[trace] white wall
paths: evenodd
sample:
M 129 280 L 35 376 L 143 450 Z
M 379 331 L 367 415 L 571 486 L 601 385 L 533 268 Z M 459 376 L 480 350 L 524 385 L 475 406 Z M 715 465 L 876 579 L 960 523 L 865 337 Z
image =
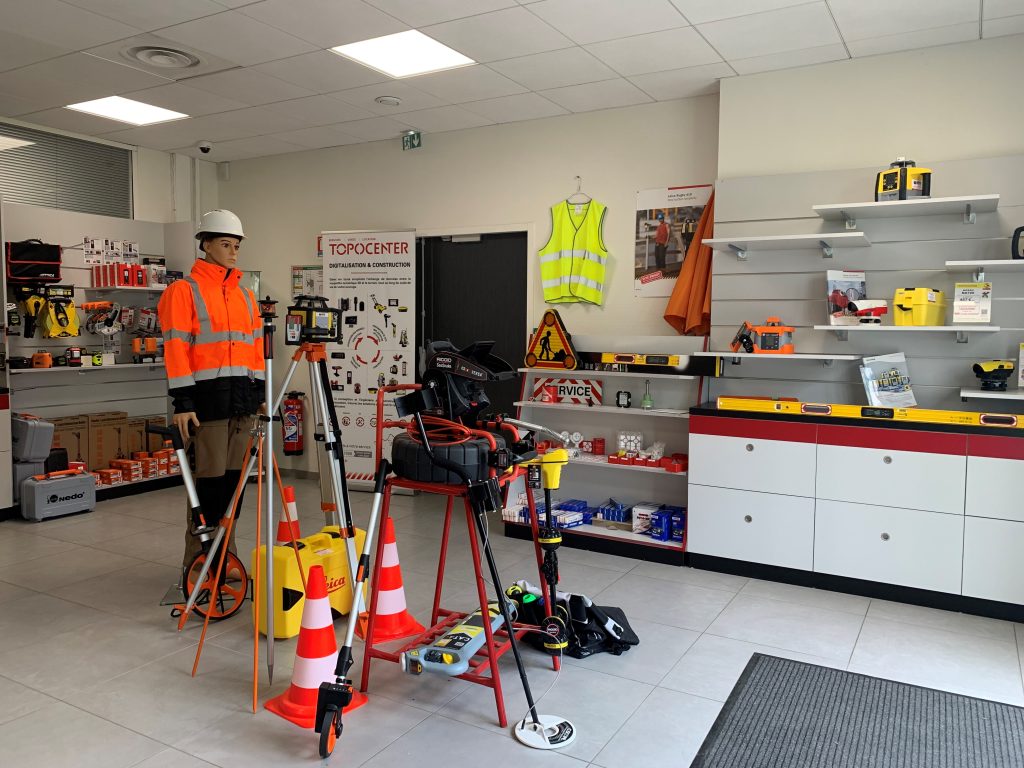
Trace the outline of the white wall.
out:
M 721 89 L 718 178 L 727 178 L 846 168 L 885 168 L 897 155 L 912 158 L 922 165 L 938 161 L 1015 155 L 1024 152 L 1024 100 L 1020 99 L 1024 49 L 1019 35 L 722 80 Z
M 315 236 L 321 230 L 342 229 L 414 228 L 432 233 L 481 230 L 497 225 L 520 225 L 531 234 L 530 285 L 526 311 L 530 323 L 535 324 L 544 308 L 535 253 L 550 236 L 550 206 L 575 191 L 574 175 L 581 175 L 585 192 L 609 206 L 603 235 L 612 255 L 604 307 L 559 306 L 570 331 L 598 334 L 625 332 L 671 336 L 675 332 L 661 318 L 666 299 L 637 300 L 633 295 L 633 269 L 635 193 L 640 188 L 714 182 L 716 162 L 717 96 L 706 97 L 424 136 L 423 148 L 402 153 L 398 140 L 313 151 L 231 163 L 230 181 L 220 183 L 220 204 L 242 216 L 248 237 L 243 254 L 244 266 L 261 270 L 269 288 L 280 297 L 288 294 L 288 265 L 315 261 Z

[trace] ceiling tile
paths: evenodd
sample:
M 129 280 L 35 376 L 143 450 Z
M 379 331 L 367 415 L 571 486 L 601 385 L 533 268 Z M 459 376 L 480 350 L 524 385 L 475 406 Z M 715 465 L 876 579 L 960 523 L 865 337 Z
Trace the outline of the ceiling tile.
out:
M 531 90 L 539 90 L 610 79 L 614 78 L 616 74 L 613 70 L 582 48 L 574 47 L 570 48 L 500 61 L 489 64 L 491 68 Z
M 241 8 L 240 12 L 259 20 L 269 25 L 312 43 L 321 48 L 329 48 L 348 43 L 382 36 L 407 30 L 407 25 L 360 0 L 267 0 Z
M 405 131 L 409 130 L 411 126 L 394 118 L 378 117 L 369 119 L 340 123 L 333 127 L 354 137 L 368 141 L 397 138 Z
M 709 44 L 691 26 L 588 45 L 586 49 L 622 75 L 628 76 L 721 62 L 721 58 Z
M 991 38 L 1019 34 L 1024 34 L 1024 15 L 1013 16 L 995 19 L 987 19 L 983 21 L 983 38 Z
M 0 74 L 0 92 L 35 101 L 45 102 L 47 106 L 61 106 L 168 83 L 168 80 L 82 53 L 76 53 Z
M 515 6 L 515 0 L 366 0 L 372 5 L 414 27 L 420 27 Z
M 143 34 L 92 48 L 85 52 L 113 62 L 136 68 L 164 78 L 179 80 L 233 68 L 237 65 L 231 61 L 217 57 L 205 51 L 191 48 L 182 44 L 154 34 Z M 200 63 L 185 69 L 168 69 L 149 65 L 131 56 L 126 52 L 130 49 L 143 46 L 168 47 L 188 53 L 200 59 Z
M 334 127 L 321 126 L 274 134 L 270 137 L 307 148 L 324 148 L 359 143 L 363 140 L 344 133 Z
M 691 24 L 697 24 L 803 4 L 809 0 L 670 0 Z
M 985 19 L 999 18 L 1018 15 L 1024 15 L 1024 0 L 984 0 L 983 9 Z
M 104 134 L 104 138 L 161 150 L 169 150 L 194 145 L 203 140 L 213 142 L 215 149 L 220 142 L 253 135 L 257 132 L 250 130 L 242 130 L 224 125 L 219 114 L 199 117 L 160 124 L 133 128 Z
M 727 60 L 756 57 L 791 51 L 807 49 L 842 42 L 827 7 L 822 1 L 809 4 L 702 24 L 698 28 L 703 37 Z
M 377 115 L 386 116 L 445 105 L 442 99 L 401 82 L 393 81 L 341 91 L 330 95 Z M 380 96 L 393 96 L 401 99 L 401 105 L 392 107 L 376 103 L 375 99 Z
M 554 89 L 540 92 L 543 96 L 573 112 L 582 112 L 633 105 L 652 101 L 652 99 L 634 85 L 623 79 L 611 80 Z
M 406 113 L 402 115 L 402 121 L 423 132 L 433 133 L 492 125 L 494 121 L 458 106 L 450 105 L 435 108 Z
M 266 109 L 289 115 L 310 126 L 321 126 L 351 120 L 362 119 L 372 117 L 374 113 L 331 96 L 323 95 L 317 95 L 298 99 L 278 102 L 266 105 Z
M 317 93 L 326 93 L 390 80 L 387 76 L 329 51 L 318 51 L 294 57 L 266 63 L 252 68 L 257 71 L 303 87 Z
M 902 0 L 895 2 L 888 0 L 830 0 L 829 5 L 843 38 L 848 41 L 883 37 L 907 32 L 971 22 L 978 23 L 980 6 L 978 0 Z
M 201 50 L 209 51 L 222 58 L 246 66 L 296 55 L 315 50 L 315 46 L 236 11 L 226 11 L 216 15 L 159 30 L 161 36 Z
M 216 125 L 236 132 L 236 135 L 259 135 L 275 133 L 309 127 L 305 122 L 292 115 L 269 109 L 265 106 L 260 106 L 216 114 Z
M 573 42 L 524 8 L 515 7 L 449 22 L 421 29 L 423 33 L 476 60 L 483 62 L 529 55 L 572 46 Z
M 8 94 L 0 93 L 0 115 L 4 116 L 13 117 L 33 112 L 39 111 L 48 105 L 47 103 L 15 96 Z
M 483 65 L 476 65 L 407 79 L 409 84 L 450 103 L 474 101 L 525 92 L 523 87 Z
M 161 86 L 122 94 L 126 97 L 149 104 L 184 113 L 194 117 L 219 112 L 244 108 L 248 104 L 178 83 Z
M 979 39 L 979 24 L 974 22 L 933 29 L 898 34 L 872 39 L 848 41 L 847 48 L 852 56 L 861 57 L 975 40 Z
M 725 62 L 634 76 L 629 78 L 632 83 L 656 100 L 661 101 L 684 98 L 718 92 L 719 88 L 719 79 L 736 75 L 733 69 Z
M 223 11 L 224 7 L 210 0 L 63 0 L 73 5 L 130 25 L 140 30 L 147 31 L 215 14 Z
M 49 45 L 63 47 L 75 51 L 137 34 L 140 30 L 122 23 L 57 0 L 6 0 L 2 3 L 3 15 L 3 27 L 5 31 L 38 40 Z
M 807 49 L 790 51 L 742 59 L 734 59 L 729 62 L 738 74 L 742 75 L 797 67 L 848 59 L 849 55 L 844 45 L 840 43 Z
M 17 68 L 60 56 L 72 52 L 72 48 L 51 45 L 26 37 L 2 30 L 0 30 L 0 72 Z
M 544 0 L 529 6 L 528 10 L 536 14 L 577 43 L 585 44 L 688 25 L 687 21 L 668 0 L 631 0 L 627 3 L 620 0 Z
M 237 69 L 187 80 L 186 84 L 190 87 L 195 88 L 236 101 L 255 106 L 273 102 L 313 95 L 311 90 L 284 81 L 252 69 Z
M 497 123 L 503 123 L 543 118 L 567 114 L 568 111 L 536 93 L 526 93 L 469 103 L 462 106 L 466 109 L 475 112 Z
M 272 136 L 261 136 L 223 142 L 215 146 L 213 152 L 209 154 L 201 154 L 194 146 L 186 146 L 181 151 L 185 154 L 204 160 L 212 162 L 221 162 L 255 158 L 307 150 L 307 148 Z
M 38 125 L 76 133 L 98 135 L 128 128 L 129 124 L 83 113 L 63 108 L 58 108 L 24 115 L 19 119 Z

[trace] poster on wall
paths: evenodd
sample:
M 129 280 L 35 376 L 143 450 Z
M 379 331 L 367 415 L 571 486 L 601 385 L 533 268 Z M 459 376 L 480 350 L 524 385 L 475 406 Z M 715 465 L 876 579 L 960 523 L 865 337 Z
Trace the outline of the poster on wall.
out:
M 640 297 L 670 297 L 701 215 L 713 191 L 713 185 L 705 184 L 641 190 L 637 192 L 634 275 L 635 296 Z
M 328 363 L 332 395 L 341 425 L 347 477 L 356 483 L 373 480 L 377 421 L 376 406 L 378 389 L 386 385 L 414 383 L 415 379 L 415 329 L 416 297 L 415 274 L 415 231 L 387 231 L 321 232 L 323 256 L 322 294 L 331 306 L 342 311 L 342 343 L 328 345 Z M 385 419 L 397 418 L 390 398 L 386 401 Z M 389 456 L 394 429 L 384 438 L 384 455 Z
M 293 300 L 300 295 L 313 296 L 324 296 L 323 266 L 319 264 L 314 265 L 295 265 L 291 266 L 292 287 L 291 294 Z

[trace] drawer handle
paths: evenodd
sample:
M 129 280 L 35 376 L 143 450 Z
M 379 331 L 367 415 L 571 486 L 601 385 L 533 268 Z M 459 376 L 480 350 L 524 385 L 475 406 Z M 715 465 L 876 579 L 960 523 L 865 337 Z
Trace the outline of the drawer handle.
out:
M 747 523 L 751 523 L 752 521 L 752 516 L 750 515 L 745 515 L 743 520 Z
M 888 541 L 890 540 L 890 536 L 887 532 L 883 532 L 881 535 L 881 540 L 884 541 Z
M 747 452 L 751 452 L 755 449 L 754 448 L 753 444 L 746 444 L 745 448 Z
M 883 457 L 883 463 L 887 464 L 891 464 L 892 462 L 892 457 L 890 456 L 887 456 Z

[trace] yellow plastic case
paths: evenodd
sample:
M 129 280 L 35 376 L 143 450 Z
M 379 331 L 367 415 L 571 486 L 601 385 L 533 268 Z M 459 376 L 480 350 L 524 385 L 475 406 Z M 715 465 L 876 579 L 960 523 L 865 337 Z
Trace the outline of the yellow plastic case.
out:
M 900 288 L 895 291 L 893 302 L 893 317 L 895 326 L 945 326 L 946 304 L 944 291 L 923 287 L 914 288 Z
M 307 575 L 312 565 L 322 565 L 327 580 L 328 596 L 335 619 L 350 612 L 353 601 L 345 539 L 341 537 L 338 526 L 327 526 L 319 532 L 297 540 L 303 545 L 299 550 L 303 568 Z M 302 583 L 292 547 L 275 545 L 272 550 L 275 586 L 274 605 L 275 616 L 274 620 L 275 638 L 282 639 L 296 636 L 300 630 L 304 598 Z M 265 600 L 262 594 L 257 619 L 260 633 L 266 635 L 266 624 L 264 612 Z M 361 552 L 365 536 L 365 530 L 356 529 L 355 550 Z M 252 554 L 262 565 L 265 547 L 261 546 L 258 552 L 254 549 Z M 257 611 L 255 601 L 252 610 Z M 366 596 L 364 585 L 364 602 Z

